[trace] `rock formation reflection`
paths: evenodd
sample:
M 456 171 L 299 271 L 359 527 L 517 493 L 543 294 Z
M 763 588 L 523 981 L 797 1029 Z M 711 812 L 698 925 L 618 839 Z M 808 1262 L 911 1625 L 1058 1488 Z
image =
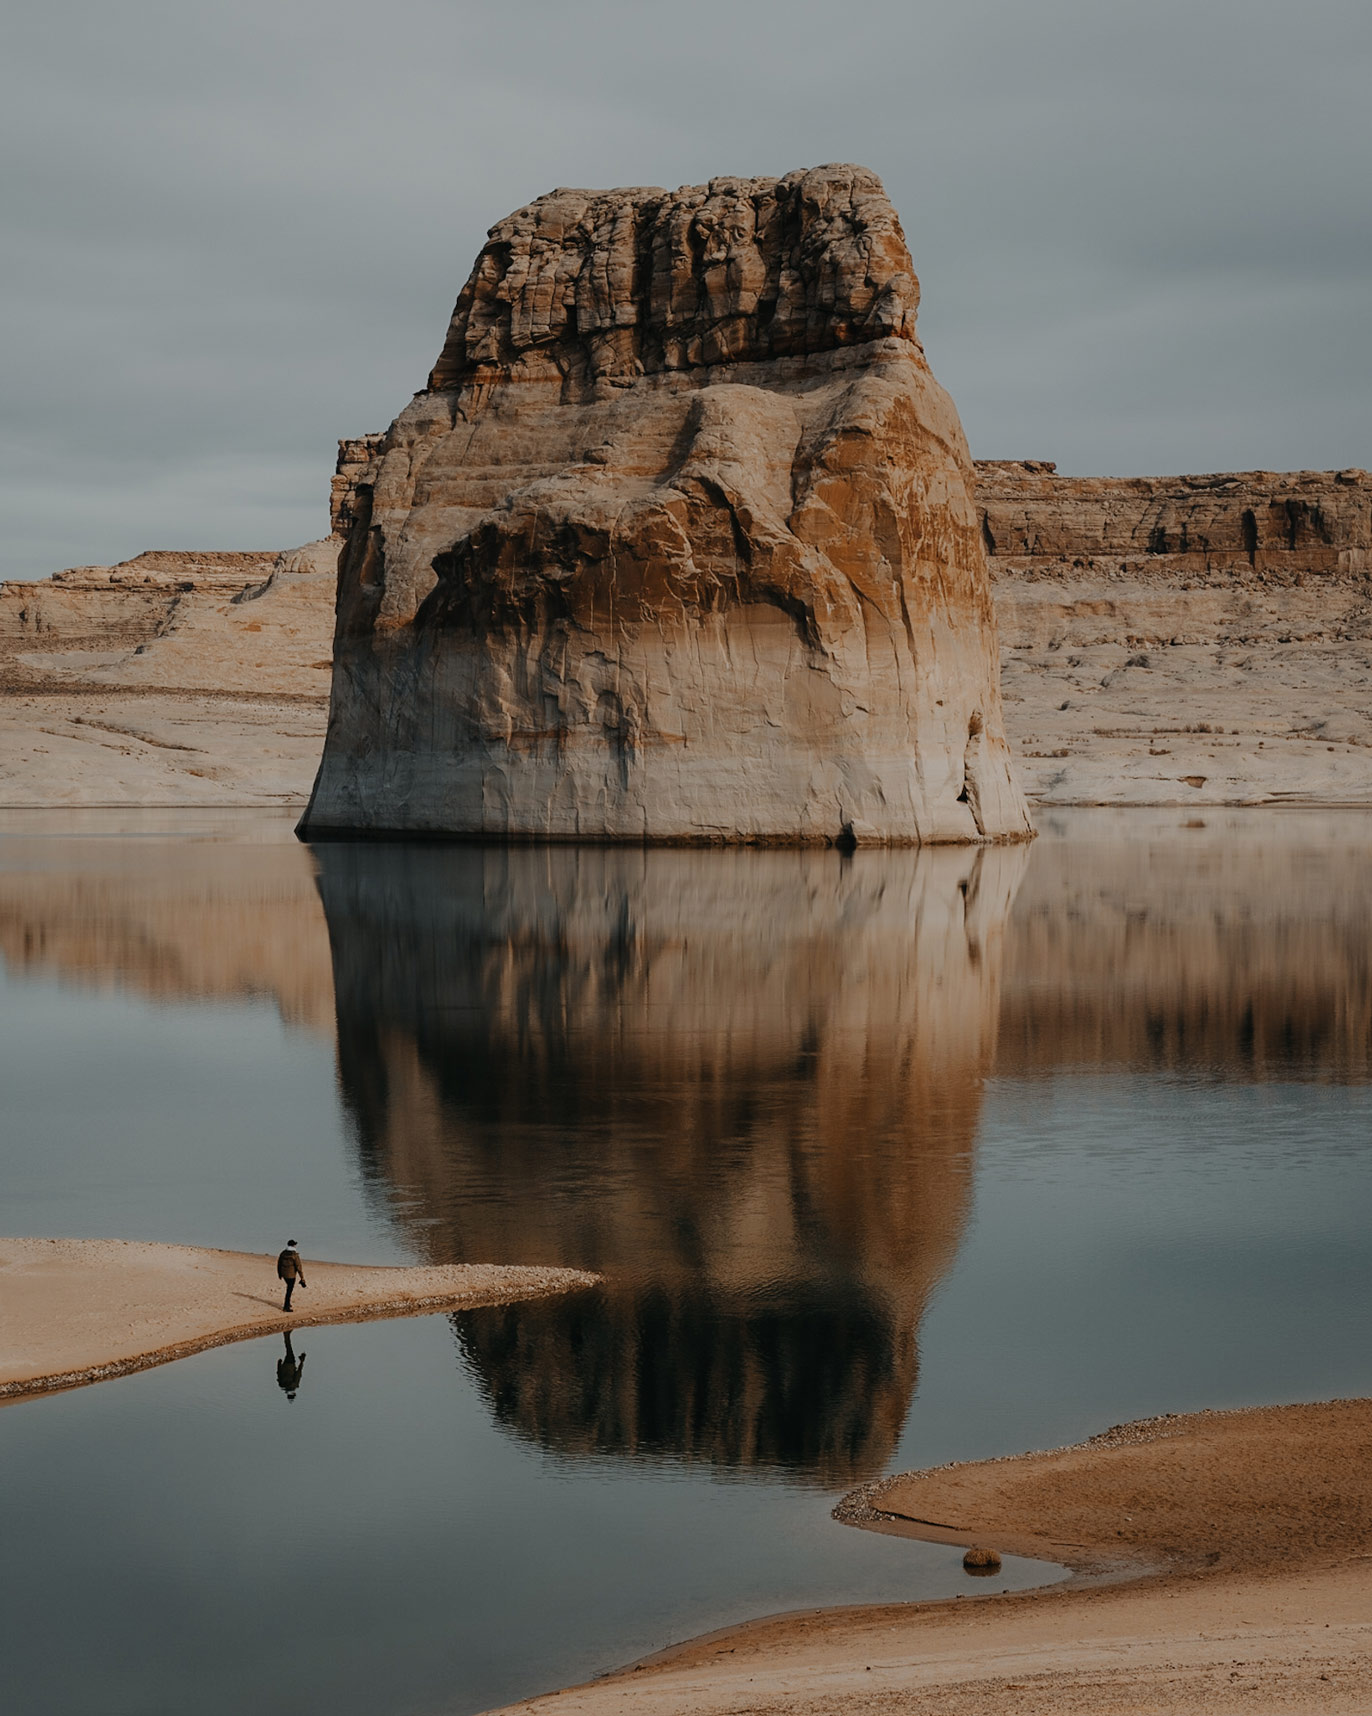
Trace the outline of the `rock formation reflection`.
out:
M 334 959 L 341 1083 L 369 1174 L 432 1260 L 576 1264 L 608 1277 L 596 1294 L 465 1315 L 456 1321 L 467 1357 L 501 1422 L 562 1454 L 629 1453 L 778 1467 L 838 1486 L 878 1470 L 894 1446 L 915 1385 L 917 1328 L 930 1291 L 954 1255 L 968 1205 L 982 1079 L 994 1063 L 1001 934 L 1028 853 L 1024 848 L 871 853 L 512 850 L 327 846 L 317 853 Z
M 386 1214 L 432 1259 L 578 1264 L 610 1277 L 603 1294 L 470 1316 L 460 1326 L 472 1366 L 502 1422 L 568 1455 L 609 1451 L 775 1467 L 842 1484 L 882 1464 L 915 1387 L 917 1329 L 931 1288 L 952 1257 L 968 1203 L 982 1076 L 1127 1069 L 1233 1081 L 1372 1078 L 1372 882 L 1366 817 L 1348 813 L 1049 813 L 1032 849 L 833 853 L 322 847 L 270 843 L 253 820 L 194 840 L 144 826 L 61 830 L 0 819 L 0 963 L 12 992 L 35 980 L 136 996 L 161 1008 L 201 999 L 273 1007 L 296 1029 L 337 1033 L 341 1083 L 370 1187 Z M 108 1079 L 106 1065 L 72 1062 L 72 1081 Z
M 997 1071 L 1012 1075 L 1040 1075 L 1068 1069 L 1131 1067 L 1229 1079 L 1363 1081 L 1372 1076 L 1372 871 L 1366 813 L 1220 811 L 1189 817 L 1177 812 L 1047 814 L 1007 937 Z
M 286 1023 L 322 1034 L 332 1027 L 332 988 L 328 948 L 310 855 L 289 837 L 289 827 L 244 817 L 215 839 L 143 834 L 135 830 L 118 832 L 84 831 L 95 818 L 71 815 L 72 839 L 0 829 L 0 961 L 13 977 L 54 978 L 87 990 L 120 990 L 166 1006 L 192 1001 L 250 1002 L 270 998 Z M 234 832 L 261 834 L 261 841 L 231 837 Z

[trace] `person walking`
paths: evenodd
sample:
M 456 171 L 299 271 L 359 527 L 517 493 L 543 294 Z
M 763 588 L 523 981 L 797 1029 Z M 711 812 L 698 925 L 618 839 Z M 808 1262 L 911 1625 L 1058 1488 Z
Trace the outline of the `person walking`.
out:
M 285 1296 L 283 1306 L 284 1312 L 290 1312 L 292 1308 L 291 1299 L 297 1280 L 302 1288 L 307 1286 L 301 1258 L 296 1248 L 298 1242 L 292 1238 L 279 1255 L 277 1262 L 278 1277 L 285 1283 Z

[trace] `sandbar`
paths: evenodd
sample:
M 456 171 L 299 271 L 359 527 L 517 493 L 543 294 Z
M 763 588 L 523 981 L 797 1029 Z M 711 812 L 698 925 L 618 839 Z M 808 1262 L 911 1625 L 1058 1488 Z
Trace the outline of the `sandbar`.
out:
M 845 1497 L 838 1516 L 885 1531 L 1047 1557 L 1073 1568 L 1073 1580 L 1037 1590 L 910 1605 L 837 1609 L 779 1616 L 690 1642 L 592 1684 L 509 1707 L 541 1716 L 675 1716 L 679 1713 L 908 1713 L 912 1716 L 993 1716 L 1013 1712 L 1246 1716 L 1277 1711 L 1372 1712 L 1372 1400 L 1157 1418 L 1117 1427 L 1076 1447 L 901 1475 Z
M 595 1275 L 560 1268 L 475 1265 L 384 1267 L 304 1260 L 308 1287 L 296 1289 L 293 1311 L 284 1315 L 274 1256 L 123 1240 L 0 1238 L 0 1403 L 122 1376 L 220 1345 L 299 1327 L 494 1305 L 581 1289 L 597 1282 Z

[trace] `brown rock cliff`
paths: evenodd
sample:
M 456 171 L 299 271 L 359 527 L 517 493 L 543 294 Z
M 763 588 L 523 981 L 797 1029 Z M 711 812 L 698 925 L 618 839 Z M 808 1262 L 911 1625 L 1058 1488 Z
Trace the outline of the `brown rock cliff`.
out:
M 350 534 L 341 560 L 331 723 L 305 833 L 401 830 L 501 837 L 686 842 L 958 841 L 1023 836 L 1029 827 L 1002 733 L 992 612 L 962 430 L 914 335 L 918 289 L 898 221 L 875 176 L 856 167 L 825 167 L 775 180 L 720 179 L 684 190 L 556 191 L 496 225 L 461 295 L 430 383 L 382 437 L 345 444 L 333 512 Z

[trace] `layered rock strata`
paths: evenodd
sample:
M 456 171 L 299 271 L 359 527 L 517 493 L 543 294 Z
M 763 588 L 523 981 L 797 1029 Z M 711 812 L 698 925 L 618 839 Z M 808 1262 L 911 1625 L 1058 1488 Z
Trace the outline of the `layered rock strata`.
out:
M 975 475 L 980 526 L 995 581 L 1002 640 L 1007 649 L 1045 647 L 1053 643 L 1138 645 L 1213 642 L 1251 645 L 1273 641 L 1365 641 L 1372 633 L 1372 481 L 1365 471 L 1241 472 L 1167 478 L 1076 478 L 1059 476 L 1050 462 L 978 461 Z
M 329 537 L 279 554 L 150 552 L 114 567 L 75 567 L 46 580 L 0 582 L 0 690 L 36 693 L 80 687 L 318 697 L 326 692 L 330 667 L 330 611 L 340 543 Z
M 332 612 L 339 542 L 326 539 L 278 554 L 150 552 L 115 567 L 77 567 L 47 580 L 0 582 L 0 806 L 301 804 L 318 765 L 331 667 Z
M 50 689 L 54 671 L 45 664 L 56 653 L 69 653 L 86 659 L 72 665 L 90 669 L 119 657 L 132 655 L 168 632 L 195 601 L 229 601 L 270 574 L 277 556 L 273 553 L 216 554 L 151 551 L 119 565 L 74 567 L 42 580 L 0 581 L 0 684 L 6 691 Z
M 1001 639 L 1006 720 L 1027 791 L 1040 803 L 1372 803 L 1372 477 L 1362 470 L 1236 473 L 1168 478 L 1086 479 L 1058 476 L 1051 464 L 988 462 L 976 466 L 980 525 L 990 561 Z
M 310 836 L 396 830 L 475 837 L 670 842 L 970 841 L 1023 836 L 1030 830 L 1002 731 L 994 622 L 964 438 L 952 403 L 931 376 L 914 328 L 918 288 L 898 219 L 874 174 L 844 166 L 676 190 L 554 191 L 495 226 L 460 297 L 429 383 L 383 436 L 346 443 L 333 507 L 349 538 L 341 558 L 331 718 L 320 775 L 302 829 Z

